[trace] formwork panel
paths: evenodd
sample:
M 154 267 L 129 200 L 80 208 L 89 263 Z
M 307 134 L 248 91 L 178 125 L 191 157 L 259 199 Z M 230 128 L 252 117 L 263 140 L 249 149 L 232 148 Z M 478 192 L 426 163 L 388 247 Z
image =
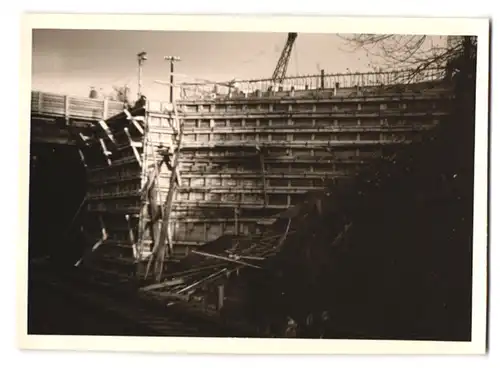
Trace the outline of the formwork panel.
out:
M 115 106 L 115 115 L 94 125 L 94 135 L 81 149 L 86 163 L 88 188 L 86 205 L 87 215 L 82 225 L 85 231 L 90 237 L 89 241 L 95 242 L 104 241 L 94 252 L 93 257 L 103 257 L 107 259 L 125 259 L 132 260 L 133 255 L 132 248 L 133 240 L 137 240 L 139 233 L 138 221 L 141 206 L 140 193 L 142 178 L 142 136 L 137 126 L 122 113 L 117 115 Z M 94 101 L 91 103 L 87 102 L 83 105 L 88 111 L 91 106 L 100 106 L 101 101 Z M 144 115 L 144 111 L 137 111 L 139 115 Z M 107 106 L 108 110 L 104 109 L 107 114 L 111 106 Z M 121 110 L 124 104 L 120 104 Z
M 321 189 L 327 179 L 339 182 L 361 170 L 382 154 L 382 146 L 387 153 L 402 142 L 418 139 L 421 132 L 433 127 L 447 116 L 450 98 L 448 87 L 428 84 L 382 88 L 380 84 L 391 84 L 387 79 L 365 87 L 363 80 L 356 86 L 345 81 L 348 76 L 330 76 L 323 81 L 329 89 L 315 89 L 320 81 L 315 76 L 299 79 L 280 92 L 268 92 L 266 82 L 262 82 L 261 91 L 216 98 L 198 98 L 178 102 L 178 115 L 184 125 L 183 144 L 179 160 L 180 186 L 177 190 L 171 212 L 174 246 L 180 249 L 213 240 L 226 233 L 252 233 L 257 231 L 259 220 L 300 202 L 308 192 Z M 120 258 L 130 256 L 133 240 L 144 238 L 146 243 L 152 240 L 142 224 L 145 203 L 140 191 L 146 180 L 147 169 L 153 168 L 160 146 L 174 148 L 172 105 L 168 103 L 149 101 L 146 108 L 132 113 L 145 118 L 146 123 L 139 123 L 146 135 L 122 112 L 124 104 L 108 101 L 69 98 L 51 94 L 33 93 L 32 98 L 32 112 L 76 116 L 105 122 L 112 134 L 111 138 L 97 123 L 93 123 L 92 136 L 81 148 L 86 160 L 89 186 L 87 208 L 89 215 L 84 226 L 96 242 L 102 237 L 103 225 L 108 234 L 106 246 L 98 251 Z M 169 191 L 171 171 L 163 164 L 157 181 L 159 205 L 165 200 Z M 368 76 L 351 76 L 362 79 Z
M 177 199 L 187 205 L 215 207 L 213 211 L 189 215 L 195 220 L 205 224 L 204 232 L 195 231 L 185 237 L 184 241 L 210 240 L 225 232 L 235 218 L 216 206 L 250 208 L 250 206 L 284 208 L 300 200 L 304 194 L 315 188 L 322 188 L 327 179 L 341 180 L 362 168 L 361 160 L 373 160 L 381 155 L 380 146 L 375 142 L 412 139 L 418 132 L 412 122 L 418 122 L 421 126 L 432 117 L 411 115 L 435 105 L 435 99 L 416 99 L 415 94 L 362 97 L 356 89 L 346 90 L 336 95 L 331 91 L 322 96 L 318 91 L 319 99 L 301 97 L 297 93 L 293 98 L 290 93 L 282 95 L 290 100 L 280 100 L 277 94 L 265 94 L 247 99 L 211 101 L 211 109 L 191 109 L 185 114 L 186 119 L 192 119 L 201 112 L 210 113 L 196 129 L 186 133 L 186 141 L 195 142 L 193 146 L 186 149 L 181 157 L 181 175 L 187 175 Z M 230 144 L 236 149 L 200 147 L 199 142 Z M 242 224 L 253 224 L 251 220 L 240 219 Z M 182 242 L 182 231 L 177 233 L 176 239 Z M 389 127 L 397 127 L 401 131 L 389 131 Z M 216 221 L 207 215 L 220 216 Z M 210 127 L 211 131 L 207 133 L 201 129 Z M 210 105 L 198 100 L 198 105 Z M 256 152 L 249 151 L 253 143 Z M 222 174 L 230 176 L 213 177 Z M 260 152 L 256 150 L 263 144 Z

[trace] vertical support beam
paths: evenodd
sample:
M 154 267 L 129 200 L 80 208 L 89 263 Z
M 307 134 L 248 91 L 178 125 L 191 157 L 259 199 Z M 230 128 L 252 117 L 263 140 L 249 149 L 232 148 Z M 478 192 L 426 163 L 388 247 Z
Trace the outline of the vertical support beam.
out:
M 223 284 L 217 286 L 217 310 L 219 311 L 223 308 L 225 295 L 224 290 L 224 286 Z
M 259 151 L 259 156 L 261 167 L 262 178 L 263 184 L 263 192 L 264 206 L 266 207 L 268 206 L 267 187 L 266 171 L 264 155 L 262 151 L 260 149 Z
M 103 101 L 103 110 L 102 119 L 105 120 L 108 118 L 108 100 L 106 97 Z
M 126 213 L 125 218 L 127 222 L 127 226 L 129 235 L 129 240 L 132 247 L 133 253 L 134 258 L 137 259 L 138 257 L 138 251 L 136 242 L 132 227 L 131 226 L 130 219 L 130 215 Z
M 169 189 L 167 196 L 162 209 L 162 223 L 159 235 L 153 247 L 152 255 L 148 262 L 145 275 L 145 278 L 147 278 L 151 264 L 154 257 L 156 266 L 156 279 L 160 280 L 162 276 L 165 257 L 165 252 L 168 251 L 169 256 L 172 256 L 173 250 L 172 235 L 170 231 L 170 218 L 172 206 L 177 186 L 180 182 L 181 178 L 177 177 L 178 171 L 179 160 L 181 152 L 183 133 L 183 125 L 179 123 L 179 132 L 176 149 L 174 151 L 173 161 L 170 178 Z M 179 121 L 177 114 L 177 111 L 174 104 L 174 112 L 176 121 Z M 168 240 L 168 250 L 165 249 L 165 244 Z
M 38 92 L 38 98 L 37 102 L 38 108 L 38 112 L 41 112 L 42 111 L 43 101 L 43 94 L 42 92 Z
M 234 221 L 235 231 L 235 235 L 239 235 L 239 223 L 238 225 L 239 210 L 240 209 L 236 208 L 234 210 Z
M 144 63 L 147 59 L 147 53 L 143 51 L 137 54 L 138 66 L 138 88 L 137 97 L 138 101 L 141 98 L 142 94 L 142 67 Z
M 70 96 L 66 95 L 64 97 L 64 107 L 65 121 L 66 125 L 69 125 L 69 119 L 70 115 L 69 110 L 69 97 Z
M 179 61 L 180 61 L 180 58 L 175 56 L 166 56 L 165 55 L 164 60 L 170 61 L 170 103 L 173 103 L 174 99 L 174 62 Z
M 324 69 L 321 69 L 320 84 L 320 88 L 323 89 L 325 88 L 325 73 Z
M 172 58 L 170 61 L 170 99 L 170 103 L 173 103 L 173 97 L 174 91 L 173 87 L 174 81 L 174 63 Z

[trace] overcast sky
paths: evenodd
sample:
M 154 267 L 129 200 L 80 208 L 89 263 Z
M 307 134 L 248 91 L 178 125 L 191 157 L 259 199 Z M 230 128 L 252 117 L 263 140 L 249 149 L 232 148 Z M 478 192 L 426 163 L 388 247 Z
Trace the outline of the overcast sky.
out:
M 276 65 L 287 38 L 287 33 L 246 33 L 147 31 L 48 30 L 34 30 L 33 35 L 32 81 L 34 90 L 49 92 L 87 96 L 91 85 L 110 93 L 113 85 L 123 85 L 127 82 L 135 96 L 137 85 L 137 53 L 145 50 L 149 55 L 143 70 L 143 92 L 149 99 L 168 99 L 168 87 L 156 84 L 154 80 L 168 80 L 168 64 L 162 59 L 167 55 L 179 56 L 181 60 L 176 67 L 176 72 L 194 77 L 220 81 L 239 79 L 270 78 Z M 350 52 L 351 48 L 340 38 L 333 34 L 305 34 L 299 33 L 292 52 L 287 75 L 316 74 L 321 69 L 325 69 L 326 73 L 333 73 L 351 71 L 370 71 L 374 62 L 364 51 Z

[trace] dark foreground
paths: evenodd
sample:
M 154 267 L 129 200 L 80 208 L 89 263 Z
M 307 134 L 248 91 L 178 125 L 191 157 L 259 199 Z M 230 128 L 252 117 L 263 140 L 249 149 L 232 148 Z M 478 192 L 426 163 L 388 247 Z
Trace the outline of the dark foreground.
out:
M 117 280 L 101 278 L 81 272 L 74 268 L 59 268 L 47 261 L 45 264 L 31 268 L 28 295 L 28 334 L 45 335 L 84 335 L 107 336 L 180 336 L 203 337 L 253 337 L 253 333 L 238 326 L 230 326 L 181 305 L 167 306 L 165 301 L 157 300 L 144 295 L 139 295 L 134 285 L 122 284 Z
M 144 330 L 138 327 L 131 326 L 128 322 L 119 316 L 111 314 L 90 305 L 81 303 L 67 294 L 61 293 L 45 283 L 40 282 L 31 284 L 28 312 L 29 314 L 28 321 L 28 334 L 55 335 L 100 335 L 131 336 L 144 334 Z

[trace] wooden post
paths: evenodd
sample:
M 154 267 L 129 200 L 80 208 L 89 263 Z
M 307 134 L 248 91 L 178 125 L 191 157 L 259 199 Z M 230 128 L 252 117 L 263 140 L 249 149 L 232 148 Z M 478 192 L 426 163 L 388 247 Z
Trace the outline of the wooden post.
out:
M 177 151 L 174 155 L 174 160 L 170 177 L 169 190 L 168 194 L 163 206 L 162 223 L 159 236 L 153 247 L 152 256 L 149 261 L 148 264 L 145 277 L 148 277 L 149 269 L 154 256 L 157 265 L 162 268 L 157 269 L 157 279 L 161 279 L 164 258 L 165 256 L 165 244 L 168 239 L 169 243 L 169 252 L 172 253 L 172 240 L 170 236 L 169 225 L 169 220 L 174 196 L 177 186 L 177 168 L 179 163 L 180 151 L 182 143 L 183 130 L 183 126 L 181 123 L 179 131 L 179 138 L 177 147 Z
M 235 230 L 235 235 L 239 235 L 238 217 L 239 213 L 239 209 L 237 208 L 235 208 L 234 211 Z
M 224 302 L 224 285 L 222 284 L 223 285 L 218 285 L 217 290 L 217 310 L 219 311 L 223 308 Z
M 69 96 L 65 95 L 64 98 L 64 107 L 65 121 L 66 125 L 69 125 L 70 116 L 69 109 Z
M 129 236 L 129 240 L 133 246 L 135 243 L 135 239 L 132 227 L 131 226 L 130 219 L 130 215 L 126 214 L 125 216 L 127 223 L 128 230 Z
M 106 97 L 103 101 L 103 110 L 102 119 L 105 120 L 107 119 L 108 115 L 108 100 Z
M 42 112 L 43 100 L 43 94 L 42 92 L 38 92 L 38 102 L 37 100 L 38 106 L 38 112 Z
M 266 208 L 268 204 L 267 191 L 266 174 L 266 170 L 264 156 L 262 151 L 260 149 L 259 152 L 259 157 L 261 166 L 261 170 L 263 183 L 263 190 L 264 202 L 264 206 L 266 206 Z

